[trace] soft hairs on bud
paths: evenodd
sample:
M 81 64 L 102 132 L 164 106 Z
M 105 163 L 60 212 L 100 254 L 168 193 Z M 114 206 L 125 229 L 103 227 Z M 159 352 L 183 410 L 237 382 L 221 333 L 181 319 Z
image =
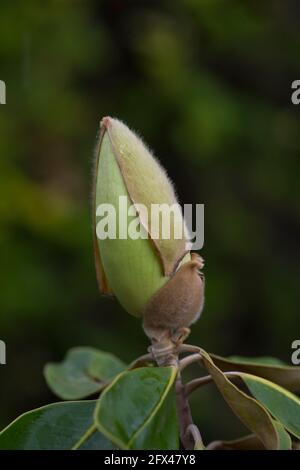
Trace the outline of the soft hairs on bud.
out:
M 168 332 L 171 338 L 177 332 L 186 328 L 197 320 L 203 308 L 204 300 L 204 278 L 200 270 L 204 266 L 203 259 L 198 255 L 192 252 L 191 261 L 182 264 L 176 272 L 166 284 L 154 295 L 146 305 L 143 317 L 144 319 L 144 329 L 147 335 L 152 339 L 159 340 L 162 334 Z
M 182 237 L 176 238 L 177 229 L 185 227 L 181 211 L 170 225 L 170 237 L 164 238 L 160 230 L 158 238 L 153 237 L 153 231 L 158 227 L 151 217 L 153 204 L 163 206 L 163 211 L 167 212 L 169 207 L 177 202 L 173 186 L 162 167 L 149 151 L 140 138 L 120 121 L 106 116 L 101 122 L 101 131 L 96 153 L 96 161 L 94 185 L 94 208 L 93 212 L 94 226 L 94 244 L 97 278 L 100 289 L 104 294 L 114 294 L 128 312 L 136 316 L 141 316 L 146 304 L 153 295 L 169 280 L 169 276 L 173 274 L 179 263 L 190 260 L 189 249 L 189 242 L 186 238 L 186 232 L 181 230 Z M 115 211 L 117 220 L 121 217 L 127 224 L 125 237 L 118 236 L 119 224 L 116 224 L 116 237 L 101 238 L 97 236 L 97 222 L 98 208 L 108 205 Z M 128 232 L 130 217 L 126 211 L 119 206 L 120 197 L 125 198 L 127 206 L 134 206 L 141 229 L 141 233 L 147 237 L 132 239 Z M 143 205 L 146 209 L 149 217 L 144 218 L 144 213 L 139 212 L 139 205 Z
M 139 215 L 141 224 L 148 233 L 154 245 L 161 260 L 163 269 L 163 273 L 167 276 L 173 273 L 175 268 L 183 257 L 190 250 L 190 243 L 187 236 L 188 231 L 181 213 L 177 219 L 175 216 L 174 225 L 171 229 L 170 237 L 166 239 L 160 229 L 157 237 L 157 227 L 151 217 L 145 218 L 143 213 L 139 212 L 138 205 L 143 204 L 146 208 L 149 215 L 154 204 L 170 208 L 174 205 L 178 204 L 173 185 L 167 175 L 165 170 L 140 138 L 121 121 L 110 117 L 104 117 L 101 122 L 101 127 L 102 135 L 106 134 L 109 138 L 113 151 L 121 172 L 130 199 L 136 207 Z M 175 236 L 177 225 L 182 234 L 181 239 Z
M 119 120 L 106 117 L 101 120 L 101 131 L 97 152 L 97 161 L 94 185 L 94 242 L 97 276 L 102 292 L 115 295 L 127 312 L 143 319 L 145 332 L 152 340 L 159 342 L 161 337 L 172 340 L 198 318 L 203 306 L 204 279 L 199 271 L 203 265 L 202 258 L 195 254 L 190 255 L 190 242 L 181 209 L 177 202 L 175 191 L 165 171 L 138 136 Z M 108 217 L 102 215 L 103 207 L 111 209 L 119 221 L 119 215 L 125 223 L 125 230 L 120 237 L 120 224 L 112 225 L 113 236 L 107 236 Z M 141 230 L 143 237 L 131 237 L 129 233 L 130 217 L 127 209 L 127 205 L 134 209 L 134 216 Z M 161 210 L 160 216 L 169 216 L 169 236 L 165 236 L 160 224 L 152 213 L 153 205 Z M 175 205 L 178 211 L 176 216 L 170 217 Z M 119 204 L 121 197 L 126 203 L 125 208 Z M 102 217 L 96 225 L 96 216 Z M 141 210 L 142 205 L 147 211 Z

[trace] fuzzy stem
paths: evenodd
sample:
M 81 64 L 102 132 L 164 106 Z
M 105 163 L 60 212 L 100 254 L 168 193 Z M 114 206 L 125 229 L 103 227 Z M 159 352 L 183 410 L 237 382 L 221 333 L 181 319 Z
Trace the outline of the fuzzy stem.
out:
M 201 361 L 201 356 L 199 353 L 199 348 L 195 348 L 194 351 L 198 354 L 192 354 L 179 361 L 178 356 L 179 352 L 183 345 L 177 344 L 170 341 L 162 343 L 152 342 L 152 345 L 149 350 L 158 366 L 173 366 L 177 368 L 177 374 L 175 386 L 176 396 L 176 405 L 180 431 L 180 437 L 183 447 L 187 450 L 194 450 L 195 446 L 199 447 L 203 446 L 201 435 L 197 427 L 193 422 L 190 406 L 189 404 L 185 387 L 182 381 L 181 370 L 191 363 L 196 361 Z
M 128 370 L 130 370 L 147 365 L 148 362 L 154 362 L 153 355 L 149 353 L 147 354 L 145 354 L 137 358 L 128 366 Z
M 220 450 L 224 449 L 223 446 L 223 445 L 222 441 L 216 441 L 218 440 L 214 441 L 210 443 L 206 446 L 206 450 Z
M 176 398 L 178 418 L 179 419 L 180 433 L 181 442 L 186 450 L 194 450 L 194 440 L 192 435 L 189 431 L 189 428 L 194 425 L 188 400 L 186 395 L 185 388 L 182 381 L 181 374 L 180 370 L 178 370 L 176 381 Z
M 199 353 L 201 352 L 201 348 L 197 346 L 187 344 L 183 344 L 179 346 L 179 353 L 186 353 L 184 352 L 193 353 Z
M 197 378 L 192 380 L 186 384 L 186 395 L 189 396 L 194 390 L 213 381 L 213 377 L 210 375 L 208 375 L 203 377 Z M 230 371 L 226 372 L 222 373 L 229 378 L 240 378 L 240 376 L 238 372 Z
M 194 449 L 197 450 L 203 450 L 204 448 L 202 437 L 198 428 L 195 424 L 193 424 L 189 426 L 187 430 L 189 434 L 193 437 L 194 443 Z
M 180 360 L 179 365 L 180 370 L 183 371 L 187 366 L 196 362 L 200 362 L 201 364 L 201 355 L 198 353 L 194 354 L 190 354 L 189 356 L 187 356 Z
M 210 375 L 198 378 L 192 380 L 186 384 L 186 393 L 188 397 L 192 392 L 198 388 L 211 382 L 212 382 L 213 379 L 211 375 Z

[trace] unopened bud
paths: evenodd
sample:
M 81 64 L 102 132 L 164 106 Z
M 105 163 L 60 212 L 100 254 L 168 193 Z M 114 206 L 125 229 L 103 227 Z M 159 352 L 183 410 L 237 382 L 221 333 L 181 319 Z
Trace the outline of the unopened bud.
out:
M 172 331 L 191 324 L 201 310 L 203 302 L 203 280 L 198 271 L 201 267 L 200 257 L 189 254 L 190 243 L 180 207 L 177 202 L 173 186 L 162 167 L 141 140 L 128 127 L 118 120 L 106 117 L 102 120 L 99 142 L 97 149 L 94 190 L 94 243 L 97 277 L 100 288 L 103 293 L 115 295 L 124 308 L 130 313 L 136 316 L 144 316 L 144 328 L 149 337 L 153 337 L 153 330 L 166 328 Z M 167 238 L 164 229 L 159 224 L 167 215 L 171 223 Z M 138 231 L 140 236 L 132 236 L 132 224 Z M 109 221 L 109 215 L 115 215 L 115 223 Z M 97 223 L 97 217 L 106 215 L 104 219 Z M 158 217 L 153 208 L 159 209 Z

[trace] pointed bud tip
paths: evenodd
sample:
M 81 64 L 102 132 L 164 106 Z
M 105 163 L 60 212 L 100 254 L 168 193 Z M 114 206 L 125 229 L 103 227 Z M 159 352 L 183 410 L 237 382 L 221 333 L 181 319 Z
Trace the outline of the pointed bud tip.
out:
M 110 116 L 107 116 L 103 117 L 100 123 L 100 127 L 103 128 L 107 129 L 111 124 L 112 119 L 113 120 Z

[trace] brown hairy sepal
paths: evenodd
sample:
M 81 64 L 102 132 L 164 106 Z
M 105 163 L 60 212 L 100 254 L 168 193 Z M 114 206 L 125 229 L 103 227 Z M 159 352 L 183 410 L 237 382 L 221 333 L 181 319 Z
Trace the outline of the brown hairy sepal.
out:
M 180 267 L 165 285 L 150 299 L 145 308 L 143 315 L 143 323 L 144 331 L 151 340 L 154 348 L 158 351 L 168 350 L 168 348 L 177 348 L 189 334 L 189 326 L 198 319 L 203 308 L 204 300 L 204 277 L 201 270 L 204 265 L 203 259 L 197 253 L 191 253 L 191 260 L 181 265 Z

